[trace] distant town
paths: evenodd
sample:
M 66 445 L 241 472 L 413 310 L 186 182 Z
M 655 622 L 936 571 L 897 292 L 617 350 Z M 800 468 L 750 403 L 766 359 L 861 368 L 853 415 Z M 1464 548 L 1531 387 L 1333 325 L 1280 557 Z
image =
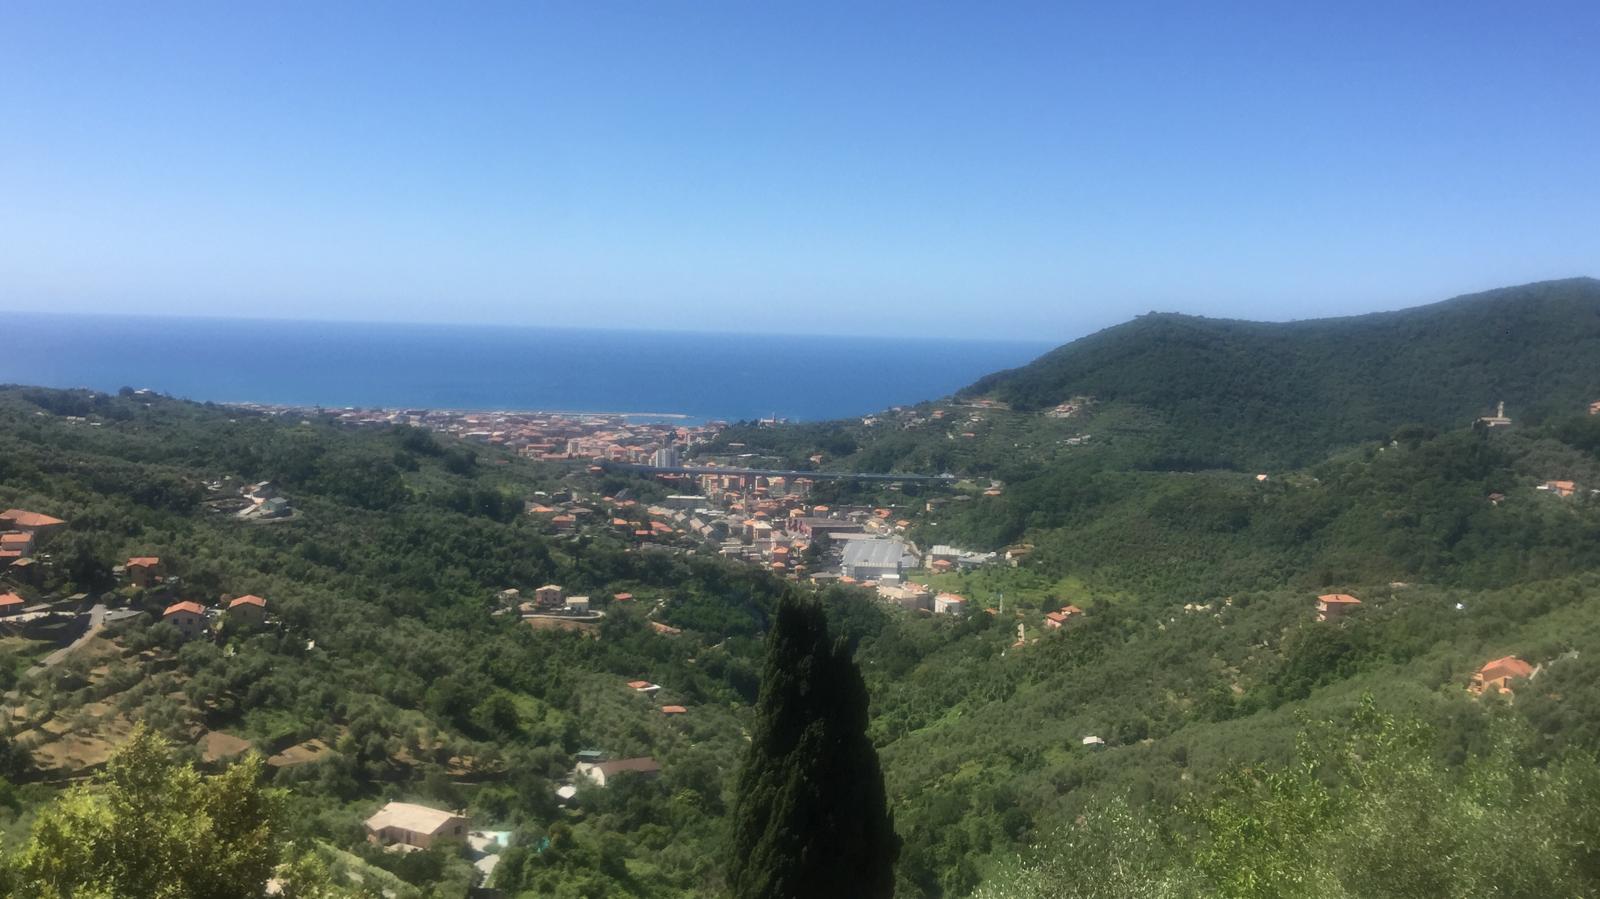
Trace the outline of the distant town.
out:
M 936 614 L 964 614 L 969 603 L 965 596 L 937 591 L 915 580 L 912 573 L 937 574 L 989 564 L 1019 564 L 1031 548 L 1022 545 L 999 552 L 981 552 L 948 545 L 919 546 L 907 536 L 914 517 L 969 495 L 908 497 L 876 505 L 844 505 L 813 501 L 813 489 L 822 478 L 859 477 L 885 482 L 891 496 L 901 481 L 957 483 L 951 475 L 868 473 L 854 475 L 825 471 L 780 473 L 748 467 L 756 463 L 736 443 L 715 454 L 696 454 L 729 425 L 724 421 L 688 424 L 681 415 L 657 414 L 435 410 L 429 409 L 314 409 L 243 403 L 240 407 L 275 415 L 317 414 L 353 428 L 411 425 L 509 451 L 538 461 L 587 463 L 587 474 L 600 475 L 613 466 L 656 479 L 673 492 L 658 501 L 641 501 L 622 490 L 616 495 L 592 496 L 575 489 L 527 497 L 525 512 L 560 534 L 602 528 L 633 544 L 635 550 L 696 553 L 709 551 L 767 569 L 786 579 L 860 586 L 899 606 Z M 512 591 L 501 597 L 507 612 L 515 610 L 537 627 L 580 626 L 600 620 L 583 596 L 568 602 L 555 584 L 529 601 Z M 971 492 L 992 497 L 1003 492 L 1000 482 L 988 481 Z M 914 426 L 927 420 L 905 410 L 890 410 Z M 862 423 L 877 424 L 883 417 L 869 415 Z M 998 405 L 980 400 L 976 412 Z M 935 421 L 947 414 L 940 409 L 931 414 Z M 757 424 L 781 424 L 777 417 Z M 1051 410 L 1068 416 L 1076 409 Z

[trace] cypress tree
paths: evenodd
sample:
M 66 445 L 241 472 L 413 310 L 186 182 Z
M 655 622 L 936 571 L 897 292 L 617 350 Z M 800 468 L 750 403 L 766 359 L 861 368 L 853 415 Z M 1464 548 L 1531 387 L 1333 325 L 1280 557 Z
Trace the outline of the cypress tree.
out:
M 730 883 L 737 899 L 796 899 L 800 897 L 891 897 L 895 888 L 893 870 L 900 848 L 885 795 L 884 780 L 875 749 L 867 736 L 868 698 L 865 684 L 845 640 L 831 638 L 822 605 L 790 593 L 782 598 L 768 639 L 754 732 L 738 784 Z

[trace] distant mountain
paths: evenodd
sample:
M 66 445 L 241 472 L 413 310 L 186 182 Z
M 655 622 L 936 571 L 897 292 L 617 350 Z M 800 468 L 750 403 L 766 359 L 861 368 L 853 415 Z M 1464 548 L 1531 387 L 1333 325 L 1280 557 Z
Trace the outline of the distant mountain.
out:
M 1575 411 L 1600 396 L 1600 279 L 1575 278 L 1500 289 L 1395 312 L 1285 323 L 1266 323 L 1153 313 L 1064 345 L 1024 367 L 987 376 L 960 393 L 960 397 L 994 397 L 1023 410 L 1043 409 L 1084 394 L 1101 403 L 1130 404 L 1155 412 L 1169 424 L 1168 437 L 1198 464 L 1302 464 L 1326 456 L 1328 449 L 1385 436 L 1400 426 L 1456 427 L 1490 412 L 1503 400 L 1512 419 L 1527 422 Z

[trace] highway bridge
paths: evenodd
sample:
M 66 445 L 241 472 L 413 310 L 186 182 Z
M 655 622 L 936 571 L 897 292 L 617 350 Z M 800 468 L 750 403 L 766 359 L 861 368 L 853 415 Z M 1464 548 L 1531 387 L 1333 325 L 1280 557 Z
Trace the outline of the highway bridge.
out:
M 645 474 L 658 474 L 731 476 L 780 477 L 787 479 L 806 478 L 813 480 L 850 480 L 884 482 L 942 483 L 953 483 L 958 479 L 953 475 L 923 475 L 888 473 L 867 473 L 824 471 L 809 471 L 716 467 L 701 467 L 679 466 L 668 467 L 640 464 L 599 461 L 600 465 L 608 470 L 623 471 Z

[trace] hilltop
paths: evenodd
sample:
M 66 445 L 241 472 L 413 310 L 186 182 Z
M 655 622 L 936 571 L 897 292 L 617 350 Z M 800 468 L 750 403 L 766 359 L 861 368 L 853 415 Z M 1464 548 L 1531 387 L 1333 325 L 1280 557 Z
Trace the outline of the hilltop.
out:
M 1410 309 L 1342 318 L 1266 323 L 1155 312 L 1067 344 L 1022 367 L 989 375 L 959 393 L 958 399 L 993 398 L 1021 411 L 1040 411 L 1083 395 L 1099 403 L 1137 407 L 1158 417 L 1169 439 L 1197 464 L 1234 467 L 1289 466 L 1320 460 L 1332 449 L 1382 437 L 1406 423 L 1442 428 L 1464 425 L 1504 401 L 1516 419 L 1534 423 L 1550 415 L 1568 412 L 1600 395 L 1600 279 L 1574 278 L 1493 290 Z

